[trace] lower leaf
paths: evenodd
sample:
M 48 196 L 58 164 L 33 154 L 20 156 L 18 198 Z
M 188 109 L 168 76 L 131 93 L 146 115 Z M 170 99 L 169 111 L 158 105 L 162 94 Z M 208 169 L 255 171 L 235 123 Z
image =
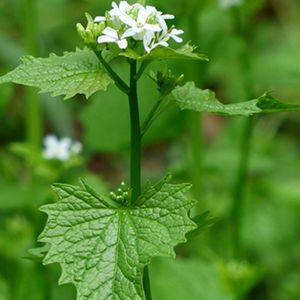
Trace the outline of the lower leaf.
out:
M 44 260 L 44 264 L 59 263 L 63 269 L 60 283 L 72 283 L 76 286 L 78 294 L 77 300 L 141 299 L 145 299 L 142 283 L 143 268 L 150 263 L 151 258 L 155 256 L 175 256 L 173 248 L 176 244 L 186 241 L 185 234 L 197 227 L 188 216 L 190 210 L 194 202 L 186 198 L 184 193 L 190 188 L 190 184 L 168 184 L 169 179 L 165 179 L 154 186 L 149 186 L 139 200 L 140 205 L 136 207 L 120 206 L 98 195 L 88 186 L 84 183 L 80 187 L 63 184 L 57 184 L 53 187 L 59 198 L 58 203 L 42 206 L 40 210 L 48 214 L 48 221 L 40 237 L 40 242 L 50 243 L 50 249 Z

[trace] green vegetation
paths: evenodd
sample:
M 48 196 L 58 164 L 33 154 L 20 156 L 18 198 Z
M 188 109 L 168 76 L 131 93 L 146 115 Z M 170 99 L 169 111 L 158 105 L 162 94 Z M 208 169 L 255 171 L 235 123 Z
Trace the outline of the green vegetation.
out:
M 134 21 L 116 14 L 124 24 L 120 26 L 110 15 L 103 14 L 112 7 L 110 1 L 53 1 L 45 3 L 32 0 L 14 1 L 4 0 L 0 5 L 0 249 L 0 300 L 118 299 L 297 300 L 300 294 L 300 269 L 299 234 L 300 230 L 299 143 L 300 73 L 299 50 L 300 6 L 297 2 L 253 0 L 249 1 L 145 1 L 174 16 L 151 13 L 147 20 L 135 22 L 141 6 L 135 6 L 128 14 Z M 168 31 L 157 29 L 154 15 L 163 27 L 163 17 L 170 27 Z M 152 37 L 141 41 L 140 35 L 146 32 Z M 142 22 L 146 22 L 146 31 L 139 31 Z M 87 26 L 83 17 L 86 10 Z

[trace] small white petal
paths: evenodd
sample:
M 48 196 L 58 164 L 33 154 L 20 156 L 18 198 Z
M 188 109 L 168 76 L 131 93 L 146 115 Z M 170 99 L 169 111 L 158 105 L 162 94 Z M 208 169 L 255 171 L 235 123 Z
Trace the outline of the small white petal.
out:
M 100 43 L 109 43 L 114 42 L 117 40 L 113 38 L 108 36 L 100 36 L 99 38 L 98 36 L 97 42 Z
M 130 7 L 137 9 L 137 10 L 144 9 L 144 8 L 141 4 L 137 3 L 134 4 Z
M 136 34 L 136 30 L 133 29 L 135 28 L 130 28 L 126 30 L 123 34 L 121 38 L 125 38 L 134 36 Z
M 95 16 L 94 22 L 102 22 L 106 21 L 106 17 L 102 16 L 97 16 L 96 18 Z
M 117 43 L 120 49 L 126 49 L 128 45 L 128 43 L 126 39 L 121 40 L 117 41 Z
M 140 9 L 142 10 L 139 10 L 137 19 L 137 23 L 145 24 L 149 15 L 148 12 L 144 9 Z
M 164 47 L 168 47 L 169 45 L 166 41 L 162 41 L 157 44 Z
M 144 28 L 146 28 L 144 29 L 150 31 L 154 32 L 158 32 L 162 31 L 162 29 L 159 25 L 155 24 L 145 24 Z
M 102 33 L 105 35 L 106 35 L 115 39 L 118 39 L 118 33 L 115 29 L 108 27 L 106 27 L 103 31 Z
M 74 154 L 79 154 L 82 150 L 82 144 L 79 142 L 74 142 L 71 147 L 71 152 Z
M 162 28 L 162 31 L 167 32 L 168 28 L 166 23 L 164 19 L 162 17 L 158 17 L 157 19 L 161 28 Z
M 175 35 L 170 35 L 170 36 L 175 42 L 180 43 L 184 40 L 183 39 Z
M 158 11 L 157 10 L 154 6 L 147 5 L 146 7 L 146 11 L 148 11 L 150 15 L 150 13 L 162 13 Z
M 137 22 L 132 18 L 129 16 L 125 14 L 121 15 L 120 16 L 120 20 L 125 24 L 131 27 L 135 27 L 137 26 Z
M 72 141 L 69 137 L 65 137 L 61 139 L 60 142 L 61 146 L 67 149 L 68 148 L 71 146 Z
M 119 5 L 119 9 L 123 12 L 125 13 L 129 8 L 130 10 L 130 5 L 125 1 L 121 1 Z
M 119 10 L 118 4 L 117 6 L 116 2 L 112 2 L 112 7 L 117 10 L 118 8 Z
M 65 161 L 69 159 L 70 155 L 68 151 L 69 150 L 63 149 L 59 149 L 57 153 L 57 159 L 62 160 L 60 161 Z
M 165 14 L 161 16 L 162 18 L 166 20 L 173 19 L 175 18 L 175 16 L 170 14 Z
M 182 34 L 185 32 L 183 30 L 179 30 L 174 28 L 174 29 L 171 30 L 170 34 L 173 35 L 177 35 Z
M 46 148 L 48 148 L 55 147 L 58 143 L 58 138 L 57 140 L 56 136 L 53 135 L 49 135 L 45 137 L 44 140 L 44 144 Z

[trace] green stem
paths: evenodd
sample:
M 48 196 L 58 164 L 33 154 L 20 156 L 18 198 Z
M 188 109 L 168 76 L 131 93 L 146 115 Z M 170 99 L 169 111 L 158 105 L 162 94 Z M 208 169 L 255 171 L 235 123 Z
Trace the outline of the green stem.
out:
M 26 119 L 26 131 L 27 139 L 28 143 L 34 147 L 39 148 L 41 143 L 42 135 L 42 115 L 40 103 L 38 95 L 35 89 L 31 88 L 26 88 L 26 111 L 25 115 Z M 23 0 L 24 19 L 24 28 L 25 46 L 28 53 L 32 55 L 37 55 L 37 23 L 36 8 L 36 4 L 35 0 Z
M 255 117 L 248 117 L 244 122 L 240 147 L 240 153 L 233 193 L 233 200 L 230 218 L 232 241 L 232 256 L 237 259 L 242 259 L 243 253 L 243 249 L 241 237 L 242 237 L 242 232 L 244 211 L 245 199 L 246 195 L 247 175 L 249 167 L 249 163 L 251 152 L 251 148 L 253 136 L 253 131 L 255 123 Z M 244 78 L 242 78 L 246 97 L 251 99 L 253 95 L 253 85 L 250 73 L 251 65 L 247 47 L 245 46 L 240 56 L 240 63 Z M 245 29 L 242 23 L 239 9 L 237 7 L 232 9 L 232 18 L 236 34 L 246 41 L 245 33 Z
M 152 61 L 148 60 L 144 60 L 141 65 L 140 68 L 137 73 L 136 78 L 138 81 L 150 63 Z
M 143 285 L 145 293 L 146 299 L 146 300 L 150 300 L 152 299 L 150 283 L 149 272 L 148 266 L 147 265 L 144 269 L 143 278 Z
M 151 125 L 155 119 L 157 115 L 156 114 L 162 102 L 163 98 L 161 97 L 160 97 L 153 107 L 152 109 L 146 118 L 141 128 L 141 136 L 143 137 L 145 133 Z
M 102 56 L 101 52 L 97 51 L 94 47 L 93 49 L 94 53 L 105 68 L 106 70 L 114 81 L 117 87 L 123 92 L 128 95 L 129 93 L 129 87 L 110 66 Z
M 131 202 L 132 207 L 136 204 L 141 192 L 141 145 L 140 126 L 139 111 L 137 91 L 136 70 L 136 61 L 130 61 L 130 84 L 129 97 L 131 133 L 131 141 L 130 174 L 130 182 L 132 191 Z
M 131 206 L 135 206 L 140 195 L 141 191 L 141 137 L 140 124 L 139 111 L 137 89 L 137 65 L 136 61 L 130 61 L 130 75 L 129 100 L 130 111 L 131 137 L 130 177 L 130 183 L 132 192 L 131 199 Z M 149 272 L 147 267 L 145 266 L 143 276 L 143 284 L 146 297 L 147 300 L 151 300 L 151 292 L 150 285 Z
M 242 258 L 242 245 L 241 241 L 243 221 L 245 196 L 247 179 L 247 175 L 249 167 L 249 161 L 250 157 L 252 140 L 254 124 L 255 124 L 253 116 L 244 120 L 242 136 L 240 148 L 240 156 L 236 176 L 234 187 L 233 196 L 233 201 L 231 215 L 232 246 L 233 256 L 234 258 L 238 259 Z

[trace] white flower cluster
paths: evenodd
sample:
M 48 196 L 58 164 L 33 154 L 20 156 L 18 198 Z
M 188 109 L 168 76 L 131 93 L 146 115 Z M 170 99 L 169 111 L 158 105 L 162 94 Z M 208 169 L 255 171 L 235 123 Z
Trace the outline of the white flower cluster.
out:
M 233 6 L 237 6 L 242 4 L 243 2 L 243 0 L 219 0 L 219 4 L 222 9 L 225 9 L 229 8 Z
M 49 135 L 44 138 L 44 144 L 43 157 L 48 160 L 52 159 L 56 159 L 62 161 L 67 161 L 70 157 L 74 155 L 78 155 L 81 151 L 82 149 L 82 144 L 79 142 L 74 142 L 70 139 L 72 138 L 67 137 L 60 139 L 53 135 Z
M 178 43 L 182 42 L 182 38 L 178 36 L 184 32 L 173 27 L 169 28 L 168 27 L 165 20 L 174 19 L 174 16 L 169 14 L 164 14 L 156 9 L 154 6 L 142 6 L 141 4 L 137 3 L 131 5 L 125 1 L 121 1 L 118 6 L 114 1 L 112 4 L 112 9 L 106 13 L 106 16 L 99 16 L 94 19 L 94 22 L 99 23 L 105 23 L 105 27 L 102 33 L 97 40 L 99 44 L 106 43 L 116 43 L 120 49 L 126 49 L 130 38 L 136 41 L 142 41 L 144 49 L 147 53 L 158 46 L 167 47 L 170 37 Z

